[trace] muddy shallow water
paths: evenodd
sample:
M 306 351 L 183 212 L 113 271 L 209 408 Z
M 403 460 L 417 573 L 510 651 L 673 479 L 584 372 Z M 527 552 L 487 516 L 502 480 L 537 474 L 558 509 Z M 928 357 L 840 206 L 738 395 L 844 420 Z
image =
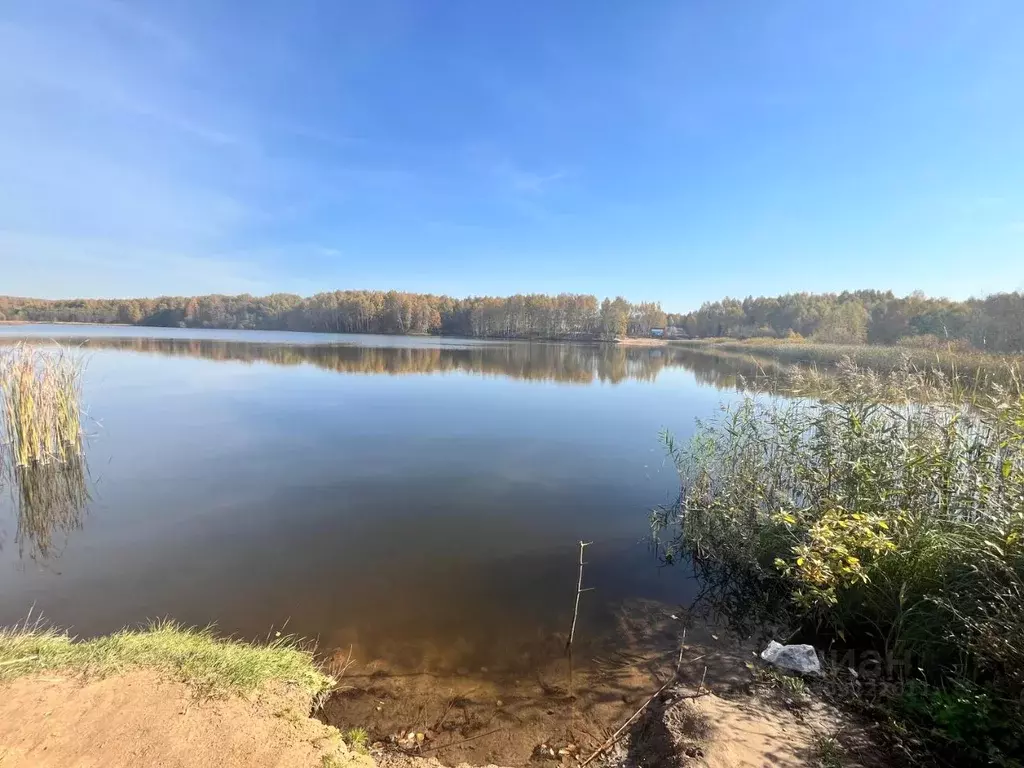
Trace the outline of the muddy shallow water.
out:
M 328 705 L 351 719 L 361 711 L 384 732 L 412 714 L 387 717 L 382 697 L 430 708 L 478 688 L 500 718 L 547 711 L 546 698 L 564 696 L 564 647 L 576 584 L 576 541 L 590 540 L 576 656 L 578 683 L 591 688 L 595 707 L 617 710 L 653 682 L 648 663 L 675 643 L 671 615 L 695 596 L 698 585 L 684 568 L 662 568 L 645 542 L 650 507 L 673 499 L 677 482 L 657 440 L 662 427 L 683 436 L 731 396 L 736 370 L 667 348 L 558 343 L 503 343 L 442 339 L 122 328 L 9 326 L 0 329 L 0 344 L 31 333 L 39 340 L 70 336 L 87 360 L 84 390 L 89 440 L 81 481 L 35 477 L 34 485 L 58 491 L 28 494 L 8 476 L 0 503 L 0 624 L 16 623 L 30 611 L 80 634 L 97 634 L 165 615 L 190 624 L 215 624 L 226 633 L 258 638 L 281 629 L 317 639 L 325 653 L 357 660 L 346 674 L 352 692 Z M 648 630 L 633 624 L 642 605 Z

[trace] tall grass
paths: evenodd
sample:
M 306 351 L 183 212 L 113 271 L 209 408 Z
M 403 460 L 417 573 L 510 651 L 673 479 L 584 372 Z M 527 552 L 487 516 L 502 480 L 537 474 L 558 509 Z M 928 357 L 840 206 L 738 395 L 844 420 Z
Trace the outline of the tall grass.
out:
M 1004 371 L 1001 383 L 980 390 L 973 383 L 934 372 L 901 371 L 883 376 L 846 362 L 828 380 L 812 382 L 818 401 L 749 395 L 699 427 L 691 445 L 682 447 L 666 434 L 666 446 L 680 473 L 681 491 L 677 505 L 655 512 L 654 528 L 673 547 L 701 561 L 716 562 L 787 595 L 786 611 L 807 634 L 857 650 L 869 649 L 894 662 L 906 695 L 893 705 L 945 746 L 952 746 L 962 763 L 1018 765 L 1012 759 L 1024 748 L 1021 697 L 1024 692 L 1024 386 L 1015 370 Z M 912 706 L 909 691 L 927 691 Z M 789 391 L 808 385 L 797 380 Z
M 81 401 L 82 358 L 65 348 L 43 349 L 27 344 L 19 344 L 0 351 L 0 426 L 3 436 L 3 447 L 10 462 L 16 467 L 26 467 L 37 464 L 62 463 L 82 452 Z
M 838 366 L 844 359 L 851 359 L 859 366 L 885 372 L 913 367 L 922 370 L 940 370 L 948 376 L 993 379 L 1008 383 L 1003 376 L 1009 367 L 1024 365 L 1024 356 L 1001 356 L 980 351 L 963 345 L 936 343 L 927 346 L 903 345 L 898 346 L 878 345 L 852 345 L 764 338 L 754 338 L 747 340 L 725 339 L 696 339 L 671 341 L 670 346 L 693 351 L 724 352 L 753 356 L 757 358 L 783 363 L 826 366 Z

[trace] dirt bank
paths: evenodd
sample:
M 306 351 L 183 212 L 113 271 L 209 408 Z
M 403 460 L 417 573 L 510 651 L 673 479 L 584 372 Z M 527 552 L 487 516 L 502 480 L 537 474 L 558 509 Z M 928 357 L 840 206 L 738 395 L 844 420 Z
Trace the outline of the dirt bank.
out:
M 5 768 L 66 768 L 70 766 L 208 768 L 373 768 L 372 759 L 349 752 L 337 730 L 308 717 L 309 696 L 284 683 L 252 696 L 200 699 L 192 688 L 151 671 L 138 671 L 84 682 L 79 676 L 52 675 L 21 677 L 0 687 L 0 764 Z
M 421 663 L 406 670 L 378 659 L 356 664 L 348 657 L 327 662 L 340 678 L 328 677 L 302 645 L 286 638 L 263 645 L 228 640 L 167 622 L 81 642 L 55 631 L 32 628 L 0 629 L 0 767 L 11 768 L 82 766 L 156 766 L 174 768 L 374 768 L 436 768 L 440 765 L 580 765 L 589 754 L 602 753 L 590 765 L 620 768 L 645 766 L 786 767 L 822 765 L 829 748 L 835 753 L 828 766 L 878 765 L 878 758 L 838 744 L 838 735 L 864 732 L 815 698 L 804 684 L 782 679 L 754 663 L 751 643 L 696 627 L 687 636 L 669 607 L 652 601 L 629 601 L 622 606 L 615 632 L 579 643 L 571 674 L 562 633 L 539 639 L 526 663 L 474 670 Z M 340 734 L 361 728 L 361 741 L 371 748 L 369 757 L 346 747 Z M 313 705 L 334 688 L 313 720 Z
M 344 746 L 338 730 L 306 717 L 307 697 L 286 685 L 249 697 L 198 700 L 193 689 L 150 672 L 140 671 L 93 681 L 57 676 L 21 678 L 5 685 L 0 696 L 0 764 L 6 768 L 63 768 L 71 766 L 198 768 L 374 768 L 439 768 L 456 763 L 405 755 L 393 749 L 376 752 L 372 757 L 356 754 Z M 821 765 L 821 736 L 838 728 L 834 714 L 818 706 L 798 711 L 760 697 L 726 698 L 712 694 L 688 700 L 691 690 L 681 687 L 668 690 L 633 727 L 608 757 L 592 764 L 609 768 L 637 768 L 641 766 L 705 766 L 709 768 L 792 768 Z M 531 735 L 523 744 L 525 753 L 505 765 L 560 765 L 555 761 L 532 758 L 533 729 L 526 729 Z M 470 763 L 484 764 L 493 748 L 481 750 Z M 517 739 L 513 728 L 504 740 L 507 745 Z M 844 759 L 840 765 L 857 765 L 856 761 Z

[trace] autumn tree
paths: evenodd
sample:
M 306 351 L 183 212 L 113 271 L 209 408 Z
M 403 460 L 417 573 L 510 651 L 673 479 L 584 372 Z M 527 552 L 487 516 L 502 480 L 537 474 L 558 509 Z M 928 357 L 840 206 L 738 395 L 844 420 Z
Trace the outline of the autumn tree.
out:
M 0 296 L 0 314 L 13 321 L 52 322 L 132 323 L 153 326 L 258 329 L 352 333 L 436 333 L 495 338 L 607 338 L 649 334 L 651 328 L 672 324 L 689 337 L 786 338 L 793 334 L 822 341 L 883 344 L 955 342 L 998 353 L 1024 353 L 1024 293 L 1004 293 L 963 301 L 927 297 L 920 293 L 898 298 L 890 292 L 864 291 L 818 294 L 794 293 L 771 297 L 724 298 L 687 313 L 666 314 L 656 302 L 633 304 L 620 297 L 601 301 L 588 294 L 524 294 L 505 297 L 453 297 L 387 291 L 332 291 L 304 298 L 293 294 L 135 298 L 53 300 Z
M 854 302 L 848 302 L 827 309 L 819 322 L 818 327 L 811 339 L 824 343 L 845 344 L 861 344 L 866 342 L 868 318 L 867 311 L 861 304 Z

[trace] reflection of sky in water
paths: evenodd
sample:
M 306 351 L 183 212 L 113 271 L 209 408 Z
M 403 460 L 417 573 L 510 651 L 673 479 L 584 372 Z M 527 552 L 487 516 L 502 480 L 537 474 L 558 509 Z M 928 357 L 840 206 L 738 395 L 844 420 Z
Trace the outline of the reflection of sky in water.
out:
M 16 621 L 33 605 L 52 621 L 88 634 L 162 615 L 257 636 L 290 618 L 289 630 L 340 642 L 355 637 L 378 648 L 391 631 L 439 644 L 447 632 L 480 637 L 480 646 L 514 635 L 513 626 L 560 622 L 572 577 L 575 540 L 593 540 L 591 577 L 602 585 L 594 604 L 638 596 L 684 600 L 680 580 L 657 571 L 640 541 L 647 531 L 647 509 L 675 495 L 675 472 L 665 464 L 657 436 L 662 427 L 688 435 L 695 417 L 709 415 L 724 394 L 698 384 L 686 368 L 662 368 L 655 379 L 584 386 L 453 371 L 442 375 L 350 375 L 310 365 L 252 364 L 92 349 L 85 382 L 92 497 L 81 530 L 72 531 L 58 559 L 27 563 L 6 540 L 0 555 L 0 623 Z M 12 526 L 9 499 L 0 508 L 0 532 Z

